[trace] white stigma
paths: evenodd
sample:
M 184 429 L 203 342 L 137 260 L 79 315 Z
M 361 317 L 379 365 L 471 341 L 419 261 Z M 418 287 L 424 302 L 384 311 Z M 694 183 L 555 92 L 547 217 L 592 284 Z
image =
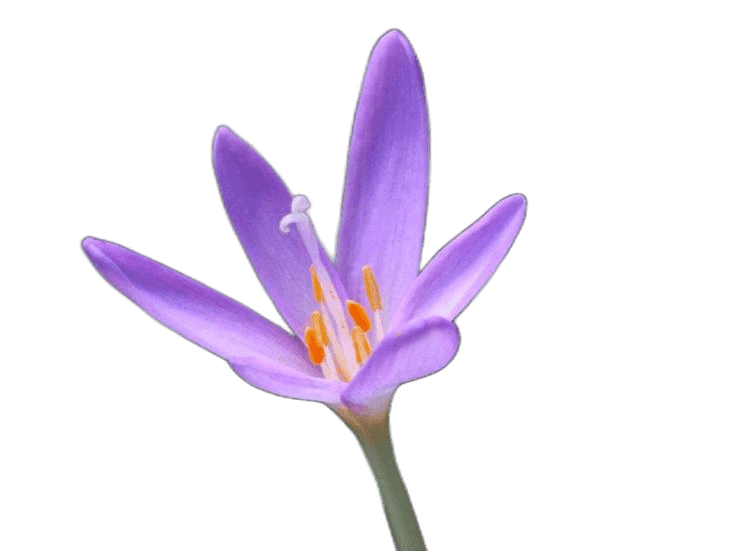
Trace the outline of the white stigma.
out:
M 283 217 L 280 221 L 279 226 L 280 230 L 284 233 L 289 233 L 291 224 L 299 224 L 303 222 L 309 222 L 309 218 L 305 212 L 310 208 L 310 203 L 307 197 L 303 195 L 297 195 L 293 197 L 291 205 L 291 212 Z
M 307 197 L 303 195 L 297 195 L 293 197 L 291 207 L 291 212 L 296 213 L 304 212 L 310 208 L 310 203 Z
M 310 257 L 312 263 L 316 264 L 320 263 L 319 246 L 310 218 L 306 213 L 310 206 L 310 202 L 305 195 L 297 195 L 293 197 L 291 205 L 291 212 L 283 217 L 280 221 L 279 228 L 283 233 L 289 233 L 291 224 L 295 224 L 305 247 Z

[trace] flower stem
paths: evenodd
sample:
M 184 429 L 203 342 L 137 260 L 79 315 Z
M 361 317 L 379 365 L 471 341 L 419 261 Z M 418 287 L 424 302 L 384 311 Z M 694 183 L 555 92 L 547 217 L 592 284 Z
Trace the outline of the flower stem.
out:
M 375 477 L 380 493 L 388 523 L 397 551 L 422 551 L 426 548 L 412 504 L 396 463 L 390 433 L 389 417 L 387 413 L 373 420 L 367 419 L 358 423 L 350 423 L 345 419 L 357 437 Z

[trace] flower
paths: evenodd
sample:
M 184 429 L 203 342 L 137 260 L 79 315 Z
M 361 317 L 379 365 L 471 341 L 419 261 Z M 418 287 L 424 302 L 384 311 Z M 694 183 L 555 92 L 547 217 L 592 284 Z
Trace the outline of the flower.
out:
M 310 216 L 308 199 L 300 194 L 293 197 L 273 168 L 247 143 L 225 126 L 217 129 L 213 146 L 214 167 L 225 209 L 255 271 L 294 336 L 243 305 L 182 274 L 120 245 L 89 237 L 81 243 L 87 256 L 106 280 L 162 324 L 226 360 L 240 377 L 254 386 L 277 395 L 326 403 L 337 409 L 372 415 L 385 408 L 398 385 L 434 373 L 450 363 L 460 343 L 454 320 L 495 272 L 524 223 L 525 197 L 516 193 L 503 199 L 437 253 L 420 273 L 419 269 L 428 191 L 429 155 L 429 127 L 422 74 L 413 49 L 402 33 L 391 30 L 378 41 L 369 60 L 353 125 L 335 262 L 330 258 L 316 236 Z

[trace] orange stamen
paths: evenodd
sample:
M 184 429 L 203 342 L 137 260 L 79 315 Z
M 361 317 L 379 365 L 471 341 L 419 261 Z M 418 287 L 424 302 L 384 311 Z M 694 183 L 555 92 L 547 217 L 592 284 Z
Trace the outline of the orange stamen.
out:
M 315 300 L 319 303 L 324 303 L 325 301 L 323 290 L 315 268 L 312 264 L 310 270 L 312 282 L 313 291 Z
M 371 353 L 371 346 L 363 330 L 360 326 L 355 326 L 351 332 L 352 338 L 354 344 L 356 360 L 360 364 L 364 363 L 369 357 Z
M 308 348 L 309 357 L 312 363 L 319 366 L 323 361 L 325 357 L 324 349 L 317 339 L 316 334 L 313 328 L 307 326 L 305 333 L 305 342 Z
M 347 300 L 346 303 L 349 314 L 357 326 L 360 326 L 365 333 L 371 329 L 372 325 L 370 320 L 364 307 L 359 303 L 351 300 Z
M 324 346 L 327 346 L 329 343 L 329 338 L 328 334 L 322 315 L 320 311 L 314 311 L 311 315 L 311 325 L 315 333 L 316 340 Z
M 371 308 L 374 312 L 382 310 L 382 303 L 377 282 L 373 273 L 371 265 L 365 265 L 362 269 L 364 283 L 366 292 Z

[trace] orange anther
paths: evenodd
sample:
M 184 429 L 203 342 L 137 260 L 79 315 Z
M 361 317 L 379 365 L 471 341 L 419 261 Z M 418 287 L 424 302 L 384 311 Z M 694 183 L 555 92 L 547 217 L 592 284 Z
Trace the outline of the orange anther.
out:
M 327 346 L 329 343 L 329 337 L 326 328 L 326 326 L 323 320 L 322 315 L 320 311 L 314 311 L 311 315 L 311 325 L 315 333 L 316 340 L 324 346 Z
M 363 279 L 367 296 L 372 310 L 375 311 L 382 311 L 382 303 L 377 282 L 373 273 L 371 265 L 365 265 L 362 269 Z
M 364 332 L 368 332 L 372 326 L 371 322 L 364 307 L 359 303 L 348 299 L 346 302 L 348 313 L 355 323 L 357 325 L 361 327 Z
M 310 271 L 312 282 L 313 291 L 315 300 L 319 303 L 323 303 L 325 301 L 322 287 L 315 268 L 312 264 L 310 267 Z
M 351 333 L 354 346 L 357 363 L 361 364 L 368 360 L 371 353 L 371 346 L 363 330 L 360 326 L 355 326 Z
M 312 327 L 307 327 L 305 333 L 305 342 L 308 348 L 309 357 L 312 363 L 319 366 L 323 361 L 325 357 L 324 349 L 317 339 L 315 332 Z

